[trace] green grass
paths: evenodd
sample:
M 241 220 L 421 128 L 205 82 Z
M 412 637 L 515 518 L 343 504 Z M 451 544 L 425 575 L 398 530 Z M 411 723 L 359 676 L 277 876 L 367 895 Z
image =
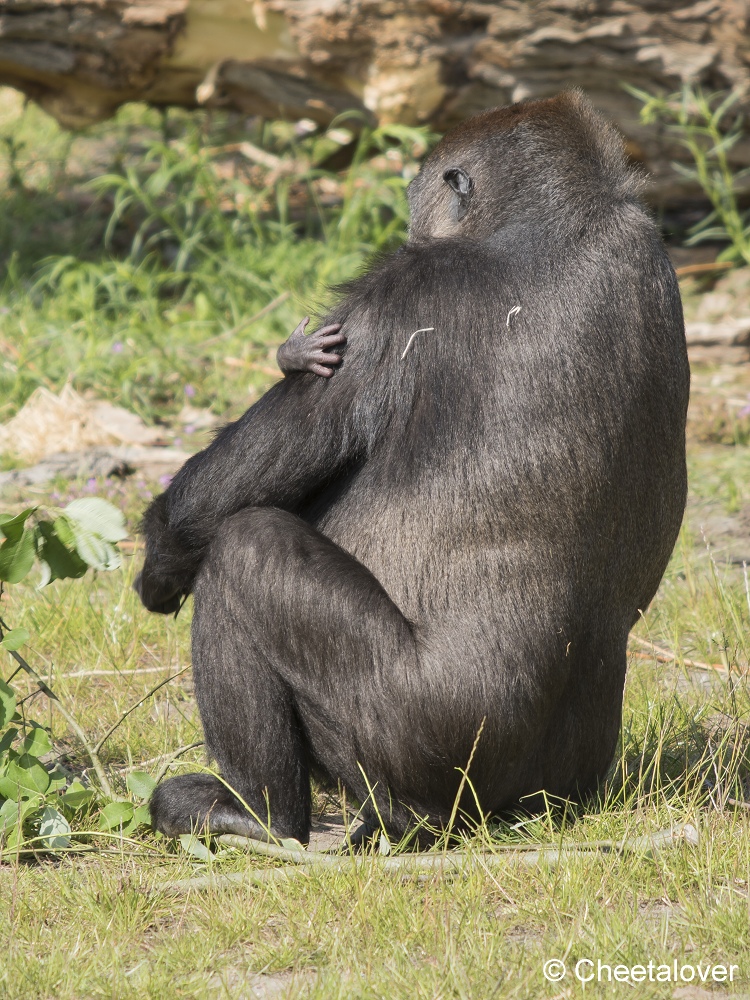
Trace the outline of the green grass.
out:
M 621 964 L 738 964 L 735 984 L 712 984 L 717 996 L 750 994 L 750 812 L 727 801 L 750 799 L 747 726 L 750 605 L 741 565 L 726 563 L 727 556 L 750 555 L 747 446 L 691 445 L 691 500 L 683 533 L 658 595 L 635 633 L 677 652 L 680 662 L 664 665 L 634 642 L 626 688 L 621 747 L 602 799 L 575 810 L 555 808 L 521 827 L 497 823 L 465 845 L 471 857 L 496 845 L 628 838 L 686 821 L 702 834 L 698 848 L 679 847 L 658 856 L 566 853 L 560 865 L 519 868 L 511 858 L 452 879 L 386 874 L 375 857 L 362 868 L 176 895 L 165 883 L 207 873 L 209 865 L 147 832 L 100 852 L 0 862 L 0 996 L 16 1000 L 114 998 L 233 998 L 261 996 L 448 1000 L 596 996 L 672 997 L 681 983 L 580 984 L 569 974 L 559 985 L 544 980 L 541 965 L 550 958 Z M 170 421 L 193 386 L 192 402 L 234 416 L 273 379 L 272 350 L 304 314 L 324 299 L 325 284 L 351 276 L 373 248 L 388 246 L 403 227 L 403 190 L 414 133 L 393 146 L 406 174 L 386 154 L 360 162 L 344 182 L 312 169 L 326 139 L 296 139 L 287 127 L 257 126 L 254 141 L 303 165 L 276 190 L 253 168 L 241 182 L 218 175 L 211 148 L 234 141 L 237 122 L 127 108 L 116 120 L 72 141 L 33 108 L 23 111 L 8 98 L 0 132 L 28 144 L 5 163 L 0 234 L 7 269 L 0 295 L 0 420 L 17 410 L 38 383 L 58 388 L 70 377 L 76 388 L 125 403 L 150 420 Z M 131 587 L 141 556 L 136 549 L 121 570 L 35 590 L 32 581 L 9 588 L 0 605 L 1 617 L 32 632 L 27 654 L 94 742 L 160 681 L 189 663 L 189 604 L 176 621 L 145 613 Z M 146 700 L 109 737 L 100 754 L 117 792 L 125 795 L 129 769 L 158 773 L 165 755 L 202 738 L 188 671 Z M 49 726 L 64 765 L 77 774 L 90 767 L 84 749 L 43 695 L 23 702 L 28 715 Z M 95 484 L 125 511 L 131 531 L 156 484 L 136 478 Z M 230 851 L 209 863 L 213 873 L 268 871 L 276 863 Z M 93 202 L 88 178 L 134 169 L 127 184 L 107 182 L 108 202 Z M 17 500 L 66 498 L 89 489 L 85 483 L 58 483 Z M 134 199 L 104 242 L 118 189 Z M 291 296 L 244 331 L 228 332 L 288 291 Z M 133 191 L 172 168 L 178 172 L 158 194 Z M 693 669 L 683 658 L 727 665 L 728 672 Z M 181 767 L 201 764 L 200 748 L 183 755 Z M 333 184 L 339 201 L 328 208 L 321 201 Z M 18 691 L 31 697 L 34 685 L 20 678 Z M 191 210 L 191 183 L 202 193 Z
M 178 896 L 158 886 L 207 871 L 205 865 L 146 833 L 109 855 L 75 856 L 0 866 L 0 890 L 5 914 L 0 941 L 0 994 L 15 997 L 235 997 L 251 995 L 243 984 L 254 975 L 268 976 L 291 997 L 553 997 L 541 974 L 543 960 L 591 958 L 614 964 L 735 962 L 748 989 L 750 836 L 747 813 L 725 801 L 746 797 L 750 773 L 746 728 L 748 704 L 746 680 L 655 663 L 648 657 L 631 661 L 625 700 L 622 751 L 604 801 L 565 817 L 553 812 L 518 830 L 505 826 L 493 830 L 497 843 L 620 839 L 689 820 L 703 837 L 698 848 L 677 848 L 655 859 L 609 854 L 567 857 L 561 865 L 519 870 L 512 862 L 455 879 L 399 877 L 379 871 L 377 860 L 360 872 L 300 876 L 288 884 L 243 885 Z M 189 661 L 189 612 L 175 621 L 146 614 L 130 587 L 137 557 L 119 572 L 88 582 L 57 583 L 40 594 L 26 584 L 15 587 L 4 607 L 4 618 L 25 623 L 32 633 L 29 654 L 93 739 L 99 736 L 162 678 Z M 704 632 L 716 633 L 730 650 L 743 650 L 749 612 L 741 572 L 718 570 L 714 578 L 688 528 L 656 600 L 637 632 L 654 640 L 709 656 Z M 155 774 L 161 756 L 201 738 L 188 675 L 182 676 L 130 715 L 105 745 L 102 756 L 121 793 L 128 768 L 140 765 Z M 81 748 L 40 695 L 27 709 L 51 728 L 66 765 L 76 771 L 88 765 Z M 258 870 L 273 864 L 234 853 L 213 863 L 214 871 Z M 588 985 L 589 996 L 632 995 L 633 986 Z M 640 984 L 637 996 L 671 997 L 674 986 Z M 80 671 L 117 671 L 115 675 L 69 677 Z M 199 749 L 184 755 L 187 765 L 202 761 Z M 156 674 L 135 674 L 133 670 L 162 665 Z M 488 846 L 479 837 L 469 851 Z
M 0 114 L 0 141 L 6 138 L 4 210 L 0 228 L 0 274 L 6 273 L 0 297 L 0 420 L 13 414 L 38 384 L 59 389 L 70 377 L 79 391 L 93 390 L 149 418 L 168 419 L 181 408 L 187 391 L 193 404 L 236 415 L 273 380 L 273 351 L 305 315 L 324 307 L 329 286 L 348 280 L 360 269 L 367 256 L 398 241 L 407 222 L 403 192 L 417 152 L 426 148 L 424 132 L 392 126 L 364 136 L 353 167 L 345 181 L 314 166 L 334 144 L 325 138 L 295 138 L 291 126 L 257 126 L 251 137 L 266 144 L 292 168 L 266 176 L 234 154 L 215 153 L 248 134 L 242 123 L 225 116 L 168 114 L 128 106 L 114 121 L 91 130 L 73 143 L 36 107 L 22 111 L 4 91 L 5 122 Z M 270 306 L 271 310 L 254 322 L 247 322 Z

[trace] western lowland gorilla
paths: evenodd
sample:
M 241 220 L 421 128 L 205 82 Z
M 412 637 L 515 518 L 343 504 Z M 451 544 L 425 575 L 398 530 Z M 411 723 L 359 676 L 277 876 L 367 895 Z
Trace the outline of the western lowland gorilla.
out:
M 168 614 L 191 592 L 194 683 L 208 750 L 236 795 L 211 774 L 185 774 L 162 782 L 151 799 L 152 823 L 167 835 L 205 829 L 263 837 L 267 818 L 273 834 L 308 840 L 311 810 L 310 776 L 341 785 L 364 806 L 364 816 L 398 836 L 419 818 L 445 830 L 456 802 L 465 821 L 505 809 L 536 792 L 573 798 L 595 788 L 614 757 L 620 724 L 628 632 L 657 589 L 679 530 L 686 495 L 685 428 L 689 375 L 678 285 L 656 227 L 641 205 L 617 135 L 578 92 L 480 113 L 444 136 L 409 187 L 411 223 L 406 244 L 349 285 L 306 357 L 301 328 L 282 356 L 290 373 L 184 466 L 145 514 L 146 559 L 136 586 L 148 609 Z M 341 365 L 318 377 L 322 336 L 339 346 Z

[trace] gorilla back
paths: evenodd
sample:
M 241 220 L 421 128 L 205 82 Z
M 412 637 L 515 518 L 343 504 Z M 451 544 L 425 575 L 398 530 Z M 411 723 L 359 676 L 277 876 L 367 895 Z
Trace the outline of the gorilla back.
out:
M 642 209 L 617 136 L 577 93 L 486 112 L 446 135 L 409 188 L 411 223 L 407 244 L 355 282 L 326 318 L 347 336 L 342 366 L 330 380 L 299 373 L 283 380 L 185 466 L 145 514 L 146 560 L 137 586 L 147 608 L 172 611 L 183 593 L 194 592 L 193 655 L 196 692 L 208 746 L 226 780 L 255 816 L 215 778 L 187 774 L 160 784 L 152 800 L 152 820 L 167 834 L 203 827 L 260 836 L 268 814 L 274 833 L 307 839 L 310 819 L 310 773 L 343 785 L 397 835 L 417 816 L 440 828 L 447 822 L 473 749 L 470 780 L 483 813 L 497 812 L 538 791 L 572 797 L 596 786 L 613 757 L 620 723 L 628 631 L 656 592 L 680 526 L 686 491 L 684 434 L 689 378 L 677 281 L 654 224 Z M 473 793 L 460 802 L 463 818 L 477 817 Z

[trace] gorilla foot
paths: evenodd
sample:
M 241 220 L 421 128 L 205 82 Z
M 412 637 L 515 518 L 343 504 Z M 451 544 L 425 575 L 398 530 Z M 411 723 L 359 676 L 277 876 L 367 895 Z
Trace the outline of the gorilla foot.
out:
M 268 841 L 268 832 L 252 817 L 233 793 L 213 775 L 197 773 L 179 776 L 161 782 L 153 792 L 149 804 L 152 827 L 167 836 L 174 837 L 190 833 L 215 835 L 232 834 Z

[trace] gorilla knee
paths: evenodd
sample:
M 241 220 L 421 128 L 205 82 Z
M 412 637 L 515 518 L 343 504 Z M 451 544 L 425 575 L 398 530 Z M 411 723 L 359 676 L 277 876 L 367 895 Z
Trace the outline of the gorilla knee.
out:
M 298 521 L 297 517 L 285 511 L 259 507 L 244 510 L 226 519 L 220 526 L 209 550 L 207 564 L 215 570 L 219 568 L 223 571 L 233 573 L 240 571 L 252 580 L 264 567 L 269 560 L 276 561 L 284 539 L 289 537 Z

